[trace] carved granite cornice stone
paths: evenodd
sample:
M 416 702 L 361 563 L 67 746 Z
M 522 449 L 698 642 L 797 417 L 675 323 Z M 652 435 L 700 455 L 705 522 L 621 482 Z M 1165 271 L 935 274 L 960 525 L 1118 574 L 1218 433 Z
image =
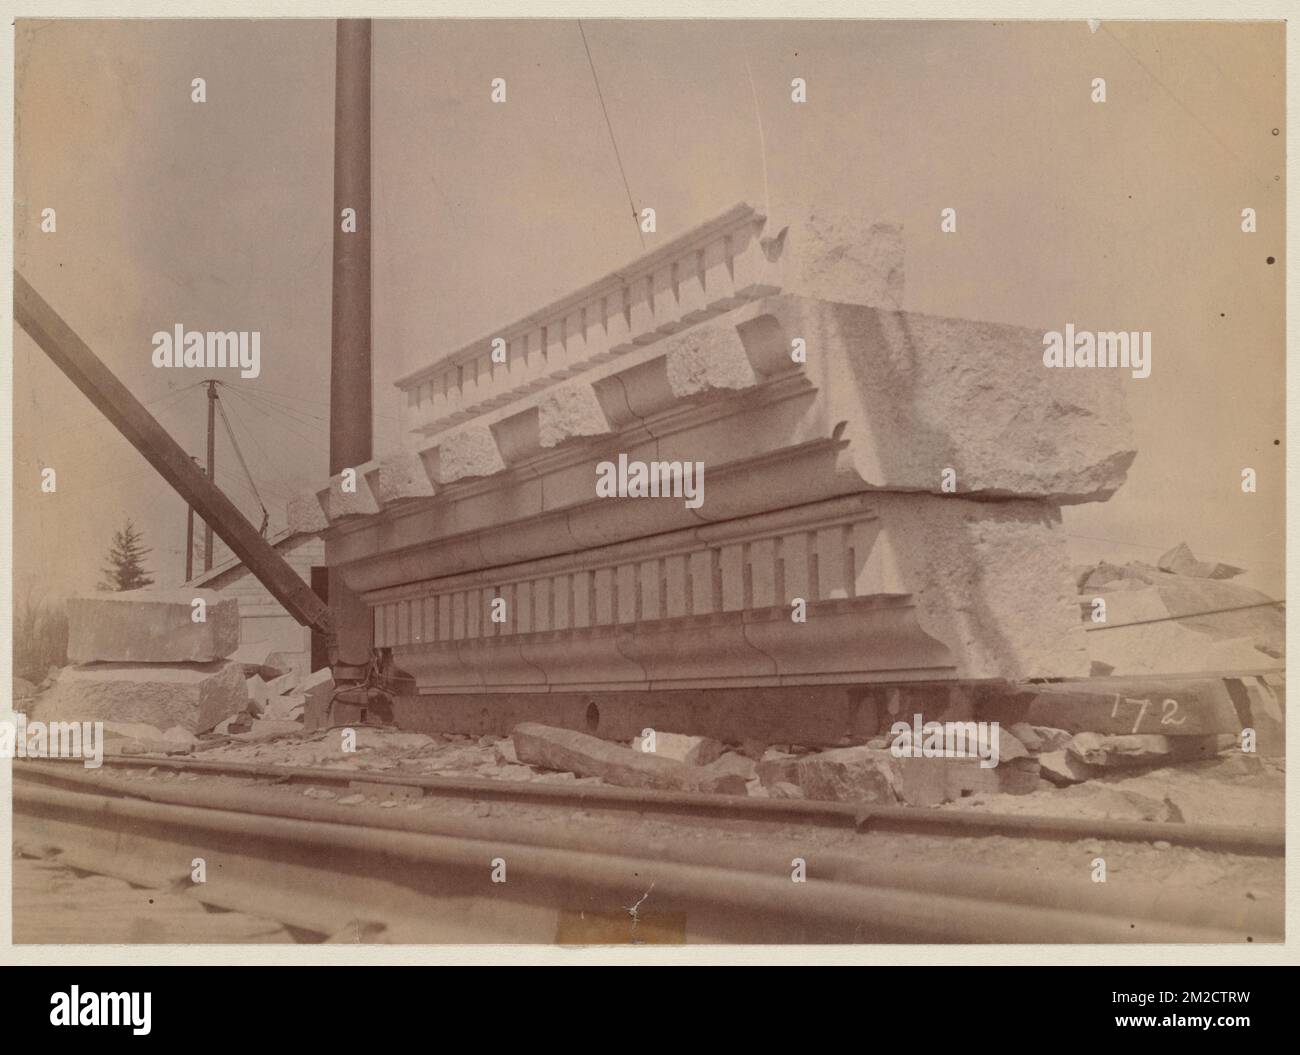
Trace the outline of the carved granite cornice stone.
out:
M 328 561 L 374 616 L 364 635 L 396 652 L 423 692 L 569 691 L 1081 676 L 1089 666 L 1060 521 L 1061 505 L 1106 500 L 1121 486 L 1135 454 L 1119 371 L 1048 371 L 1038 329 L 902 311 L 902 232 L 895 226 L 803 208 L 773 210 L 772 219 L 740 205 L 611 275 L 405 377 L 410 447 L 357 468 L 355 493 L 341 493 L 338 478 L 290 515 L 325 531 Z M 597 495 L 598 466 L 618 460 L 705 465 L 703 504 Z M 817 633 L 789 617 L 795 599 L 806 602 Z M 493 600 L 507 602 L 504 623 L 488 618 Z

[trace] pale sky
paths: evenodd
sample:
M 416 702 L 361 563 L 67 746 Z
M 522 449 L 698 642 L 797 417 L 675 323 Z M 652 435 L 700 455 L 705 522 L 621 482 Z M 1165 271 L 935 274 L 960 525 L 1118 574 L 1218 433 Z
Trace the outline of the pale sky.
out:
M 1283 550 L 1284 322 L 1284 38 L 1281 24 L 1066 23 L 786 23 L 584 22 L 636 207 L 654 206 L 659 224 L 649 248 L 738 203 L 806 199 L 904 225 L 907 310 L 1033 326 L 1153 331 L 1152 377 L 1124 382 L 1140 455 L 1113 500 L 1065 511 L 1077 560 L 1148 560 L 1185 538 L 1198 555 L 1248 566 L 1247 582 L 1281 597 Z M 229 375 L 223 396 L 275 526 L 290 492 L 326 481 L 330 324 L 334 23 L 322 21 L 18 22 L 16 48 L 15 264 L 193 454 L 203 454 L 205 411 L 200 372 L 152 368 L 150 335 L 173 326 L 262 331 L 262 377 L 252 382 Z M 374 345 L 376 450 L 399 445 L 397 377 L 603 275 L 641 252 L 576 22 L 378 22 L 374 30 Z M 183 573 L 184 504 L 20 330 L 15 333 L 15 583 L 59 594 L 93 587 L 113 530 L 129 515 L 144 529 L 158 580 L 175 583 Z M 218 481 L 256 522 L 259 514 L 223 435 L 218 438 Z M 939 234 L 939 211 L 958 209 L 958 234 Z M 40 468 L 57 468 L 58 494 L 40 494 Z M 1240 470 L 1257 469 L 1259 493 L 1240 494 Z M 489 102 L 491 78 L 507 78 L 508 103 Z M 790 103 L 790 79 L 807 80 L 808 103 Z M 1259 233 L 1240 232 L 1243 207 L 1257 210 Z M 207 103 L 190 102 L 192 78 L 207 79 Z M 40 233 L 40 212 L 57 209 L 57 233 Z M 1106 78 L 1107 102 L 1090 101 L 1092 78 Z

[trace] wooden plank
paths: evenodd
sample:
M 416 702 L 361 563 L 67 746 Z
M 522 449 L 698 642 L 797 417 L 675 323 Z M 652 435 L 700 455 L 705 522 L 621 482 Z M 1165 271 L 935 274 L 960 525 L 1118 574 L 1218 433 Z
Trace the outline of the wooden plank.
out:
M 14 318 L 48 356 L 129 441 L 232 550 L 300 624 L 332 636 L 336 624 L 332 612 L 286 560 L 261 536 L 231 501 L 215 486 L 159 423 L 25 279 L 14 270 Z

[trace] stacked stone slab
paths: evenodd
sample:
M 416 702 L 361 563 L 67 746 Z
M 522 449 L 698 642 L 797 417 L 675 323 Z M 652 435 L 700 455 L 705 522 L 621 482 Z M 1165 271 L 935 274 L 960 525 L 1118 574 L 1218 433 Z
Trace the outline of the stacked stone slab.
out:
M 1089 610 L 1099 598 L 1105 601 L 1108 632 L 1091 635 L 1091 657 L 1107 672 L 1121 676 L 1169 671 L 1284 669 L 1285 632 L 1284 608 L 1267 594 L 1228 580 L 1241 571 L 1223 563 L 1198 561 L 1184 542 L 1164 554 L 1155 566 L 1138 560 L 1120 566 L 1106 562 L 1077 571 L 1080 604 Z
M 74 663 L 116 662 L 205 663 L 229 657 L 239 648 L 239 619 L 237 601 L 212 591 L 195 590 L 178 592 L 138 591 L 93 594 L 73 598 L 68 605 L 69 636 L 68 657 Z M 204 622 L 194 622 L 196 600 L 203 600 Z
M 248 698 L 242 664 L 228 659 L 239 647 L 239 619 L 237 601 L 210 590 L 176 592 L 134 591 L 73 597 L 67 603 L 69 622 L 69 657 L 75 664 L 62 672 L 55 687 L 41 698 L 36 714 L 42 719 L 144 723 L 163 731 L 178 727 L 193 733 L 207 731 L 225 718 L 244 709 Z M 202 600 L 203 622 L 195 622 L 196 600 Z
M 1119 371 L 1045 369 L 1042 330 L 903 311 L 902 231 L 896 226 L 802 207 L 765 214 L 742 204 L 601 280 L 401 379 L 411 439 L 407 450 L 343 473 L 297 509 L 312 523 L 325 516 L 327 561 L 361 599 L 369 621 L 345 620 L 344 635 L 390 649 L 426 694 L 586 698 L 595 693 L 686 693 L 911 681 L 941 682 L 1085 676 L 1090 665 L 1060 521 L 1061 505 L 1107 500 L 1123 482 L 1134 452 Z M 597 497 L 596 467 L 621 455 L 647 462 L 705 462 L 705 498 L 697 509 L 679 500 Z M 797 600 L 807 603 L 806 623 L 790 619 Z

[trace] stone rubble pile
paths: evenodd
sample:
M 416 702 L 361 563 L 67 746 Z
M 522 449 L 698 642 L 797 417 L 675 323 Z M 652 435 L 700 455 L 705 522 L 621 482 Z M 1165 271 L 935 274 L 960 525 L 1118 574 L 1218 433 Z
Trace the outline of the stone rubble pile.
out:
M 1106 631 L 1087 634 L 1094 674 L 1124 675 L 1205 670 L 1244 670 L 1282 666 L 1285 644 L 1285 610 L 1264 593 L 1229 581 L 1243 570 L 1223 563 L 1198 561 L 1186 543 L 1181 543 L 1159 557 L 1155 565 L 1139 561 L 1119 565 L 1106 562 L 1074 569 L 1084 621 L 1090 626 L 1095 599 L 1104 599 Z
M 654 751 L 646 751 L 640 736 L 625 746 L 572 730 L 527 723 L 514 728 L 510 758 L 542 770 L 600 780 L 616 786 L 834 802 L 932 807 L 989 794 L 1023 795 L 1095 781 L 1106 782 L 1169 766 L 1246 757 L 1240 750 L 1240 722 L 1222 685 L 1213 693 L 1203 682 L 1179 682 L 1166 686 L 1143 684 L 1148 695 L 1160 698 L 1162 688 L 1178 692 L 1185 705 L 1182 728 L 1166 726 L 1171 734 L 1121 731 L 1134 723 L 1133 711 L 1142 701 L 1114 691 L 1046 692 L 1010 701 L 1010 708 L 1030 718 L 997 725 L 997 765 L 983 766 L 980 757 L 914 757 L 896 754 L 887 734 L 861 744 L 824 750 L 797 745 L 725 744 L 709 738 L 657 732 Z M 1156 802 L 1151 819 L 1177 819 L 1175 809 Z M 1032 721 L 1038 715 L 1054 718 L 1067 728 Z M 1149 718 L 1159 729 L 1160 711 Z

